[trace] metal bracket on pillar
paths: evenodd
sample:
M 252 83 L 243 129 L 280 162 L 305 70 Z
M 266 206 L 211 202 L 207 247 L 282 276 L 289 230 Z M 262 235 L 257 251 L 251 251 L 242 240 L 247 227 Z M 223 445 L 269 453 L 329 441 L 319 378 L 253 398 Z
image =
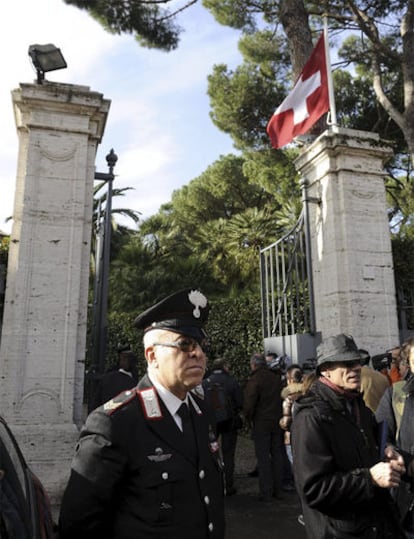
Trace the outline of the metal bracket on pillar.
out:
M 96 263 L 95 269 L 92 326 L 92 360 L 88 375 L 89 386 L 88 391 L 88 412 L 91 411 L 97 386 L 105 370 L 105 364 L 107 341 L 107 322 L 108 290 L 111 242 L 112 222 L 111 223 L 113 181 L 115 177 L 113 171 L 118 159 L 112 148 L 106 158 L 109 173 L 95 172 L 94 180 L 102 180 L 107 183 L 106 203 L 102 220 L 101 204 L 99 204 L 97 218 L 95 259 Z
M 306 202 L 309 203 L 313 203 L 319 205 L 321 205 L 322 201 L 322 199 L 318 197 L 308 197 L 307 195 L 306 200 Z
M 322 199 L 319 197 L 312 197 L 308 196 L 308 192 L 309 182 L 307 178 L 303 177 L 300 180 L 300 186 L 302 190 L 302 202 L 307 203 L 313 203 L 319 205 L 323 204 L 322 203 Z

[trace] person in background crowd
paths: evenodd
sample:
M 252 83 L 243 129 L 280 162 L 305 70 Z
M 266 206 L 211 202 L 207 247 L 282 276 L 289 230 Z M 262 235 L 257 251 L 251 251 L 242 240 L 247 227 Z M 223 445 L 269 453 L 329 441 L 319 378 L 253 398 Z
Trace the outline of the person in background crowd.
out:
M 295 491 L 292 467 L 292 459 L 290 439 L 290 428 L 292 420 L 292 410 L 294 402 L 297 398 L 303 394 L 303 381 L 302 383 L 303 373 L 301 367 L 297 364 L 291 364 L 286 371 L 286 381 L 287 385 L 283 388 L 281 393 L 282 401 L 282 417 L 278 423 L 284 432 L 284 446 L 285 450 L 284 455 L 284 473 L 283 490 L 290 491 Z
M 409 363 L 407 360 L 400 357 L 397 364 L 400 377 L 400 381 L 407 381 L 409 376 L 411 375 L 411 371 Z
M 317 380 L 318 376 L 316 372 L 317 371 L 305 373 L 304 372 L 302 381 L 303 387 L 303 394 L 306 395 L 310 389 L 313 383 Z M 295 406 L 293 406 L 293 416 L 294 414 L 294 410 Z
M 388 372 L 392 384 L 401 380 L 401 376 L 398 367 L 401 355 L 401 346 L 395 346 L 394 348 L 387 350 L 387 354 L 390 354 L 391 358 L 389 373 Z
M 393 371 L 397 369 L 398 373 L 394 373 L 392 377 L 394 381 L 393 383 L 402 381 L 407 379 L 411 374 L 409 364 L 407 360 L 402 358 L 402 346 L 397 346 L 390 351 L 391 357 L 392 357 L 391 362 L 391 368 Z
M 133 390 L 128 390 L 100 407 L 89 415 L 81 432 L 72 466 L 70 478 L 62 499 L 59 525 L 60 539 L 225 539 L 223 474 L 219 446 L 210 417 L 210 413 L 199 390 L 206 369 L 206 334 L 204 328 L 208 313 L 208 299 L 198 290 L 190 289 L 175 293 L 147 309 L 135 319 L 135 327 L 144 330 L 144 346 L 148 372 Z
M 94 408 L 96 408 L 101 405 L 110 400 L 121 392 L 135 387 L 138 381 L 136 377 L 133 373 L 136 369 L 137 358 L 128 345 L 118 347 L 118 362 L 115 368 L 106 372 L 99 383 L 95 397 Z
M 265 359 L 268 367 L 270 368 L 279 357 L 276 353 L 272 352 L 267 352 L 265 356 Z
M 407 539 L 414 539 L 414 457 L 413 453 L 414 443 L 414 375 L 414 336 L 401 345 L 401 361 L 408 363 L 410 371 L 406 379 L 395 383 L 387 390 L 381 400 L 376 412 L 376 419 L 387 427 L 387 443 L 396 445 L 403 455 L 407 472 L 396 493 L 396 498 L 405 530 L 407 535 Z
M 282 401 L 282 407 L 283 415 L 279 422 L 280 427 L 284 430 L 284 440 L 287 456 L 291 465 L 292 463 L 292 457 L 290 439 L 290 429 L 292 422 L 292 408 L 294 403 L 299 397 L 303 395 L 303 373 L 299 364 L 293 364 L 288 367 L 286 374 L 287 385 L 283 388 L 281 393 Z
M 268 351 L 265 356 L 266 363 L 270 371 L 275 373 L 281 377 L 282 385 L 283 387 L 286 382 L 285 377 L 286 373 L 285 372 L 286 366 L 285 362 L 284 357 L 278 355 L 274 352 Z M 292 480 L 292 478 L 289 474 L 289 470 L 285 469 L 287 468 L 285 461 L 284 464 L 284 483 L 286 480 L 289 484 Z M 250 477 L 258 477 L 259 475 L 257 461 L 253 470 L 247 474 Z M 283 459 L 286 461 L 287 457 L 283 456 Z
M 268 352 L 265 357 L 268 368 L 273 372 L 280 374 L 283 385 L 287 384 L 286 383 L 286 372 L 291 363 L 291 360 L 289 356 L 285 355 L 278 356 L 275 352 Z
M 266 356 L 266 361 L 269 369 L 280 377 L 282 382 L 282 388 L 288 383 L 287 376 L 288 370 L 291 364 L 290 358 L 286 355 L 278 356 L 274 353 L 268 353 Z M 287 446 L 282 444 L 283 475 L 282 486 L 282 491 L 295 491 L 291 465 L 289 458 L 286 452 Z M 287 366 L 287 361 L 289 361 L 289 366 Z
M 250 358 L 251 374 L 244 389 L 244 405 L 243 410 L 245 418 L 252 428 L 252 436 L 254 443 L 258 467 L 259 479 L 260 501 L 271 502 L 272 496 L 276 498 L 280 497 L 283 477 L 283 445 L 282 432 L 278 423 L 282 415 L 281 396 L 282 384 L 280 374 L 269 371 L 264 354 L 255 354 Z
M 360 392 L 361 374 L 361 358 L 360 353 L 352 337 L 344 334 L 340 334 L 324 339 L 317 348 L 317 377 L 304 396 L 295 402 L 294 417 L 291 429 L 291 437 L 295 483 L 302 505 L 306 531 L 308 539 L 348 539 L 352 538 L 377 539 L 401 539 L 405 537 L 400 526 L 397 509 L 393 503 L 389 490 L 398 486 L 405 469 L 402 457 L 390 446 L 379 452 L 379 429 L 372 412 L 365 404 Z
M 378 354 L 371 357 L 371 364 L 373 368 L 381 373 L 387 377 L 389 381 L 390 385 L 400 380 L 400 375 L 398 367 L 401 347 L 399 346 L 393 348 L 388 350 L 384 353 Z
M 382 397 L 387 388 L 390 386 L 389 380 L 385 375 L 380 372 L 375 370 L 369 366 L 370 358 L 369 353 L 365 350 L 360 349 L 359 351 L 361 355 L 361 392 L 366 405 L 374 412 L 375 412 Z
M 215 415 L 217 426 L 217 432 L 220 437 L 221 448 L 223 457 L 226 491 L 226 495 L 230 496 L 236 493 L 236 489 L 234 485 L 234 477 L 235 455 L 237 441 L 238 431 L 242 426 L 242 420 L 240 416 L 243 406 L 243 392 L 238 382 L 230 373 L 229 368 L 226 362 L 223 358 L 218 358 L 213 361 L 212 370 L 208 377 L 204 379 L 202 383 L 206 400 L 210 405 Z
M 283 415 L 279 423 L 280 427 L 284 430 L 284 439 L 286 455 L 289 467 L 289 476 L 291 479 L 291 484 L 292 490 L 295 490 L 293 472 L 293 460 L 291 448 L 290 430 L 293 418 L 293 407 L 296 400 L 304 394 L 304 375 L 302 369 L 299 364 L 291 364 L 287 369 L 286 374 L 287 386 L 282 389 L 281 395 L 283 400 L 282 405 Z M 304 525 L 303 513 L 298 515 L 297 521 L 302 525 Z

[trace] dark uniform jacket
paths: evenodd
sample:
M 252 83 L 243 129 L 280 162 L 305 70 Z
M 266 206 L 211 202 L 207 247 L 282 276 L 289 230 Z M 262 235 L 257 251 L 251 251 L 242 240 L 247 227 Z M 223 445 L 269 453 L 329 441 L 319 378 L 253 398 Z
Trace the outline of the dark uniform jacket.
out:
M 398 539 L 404 537 L 400 530 L 397 512 L 388 490 L 375 486 L 368 469 L 380 461 L 377 424 L 371 410 L 367 408 L 361 397 L 357 397 L 359 425 L 348 407 L 349 402 L 318 380 L 312 386 L 309 394 L 296 401 L 291 432 L 292 436 L 293 462 L 295 481 L 301 499 L 308 539 L 346 539 L 357 538 L 372 539 L 377 538 Z
M 224 512 L 221 464 L 217 442 L 207 416 L 202 398 L 192 395 L 196 405 L 192 412 L 198 448 L 198 463 L 193 460 L 183 440 L 183 435 L 146 375 L 134 390 L 127 391 L 90 414 L 82 430 L 74 459 L 70 478 L 62 500 L 60 519 L 60 539 L 208 539 L 224 539 Z
M 265 364 L 254 370 L 247 382 L 244 392 L 244 401 L 243 410 L 246 420 L 252 423 L 254 430 L 265 432 L 271 432 L 279 429 L 279 421 L 282 415 L 282 401 L 281 397 L 282 383 L 280 374 L 272 372 Z

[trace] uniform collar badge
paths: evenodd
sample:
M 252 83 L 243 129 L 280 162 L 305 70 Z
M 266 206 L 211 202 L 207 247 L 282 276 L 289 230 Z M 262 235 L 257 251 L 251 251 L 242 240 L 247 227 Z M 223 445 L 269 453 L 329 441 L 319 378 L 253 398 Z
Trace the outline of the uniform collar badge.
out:
M 140 396 L 146 418 L 151 420 L 156 419 L 161 419 L 163 416 L 155 389 L 153 387 L 141 390 L 138 392 Z

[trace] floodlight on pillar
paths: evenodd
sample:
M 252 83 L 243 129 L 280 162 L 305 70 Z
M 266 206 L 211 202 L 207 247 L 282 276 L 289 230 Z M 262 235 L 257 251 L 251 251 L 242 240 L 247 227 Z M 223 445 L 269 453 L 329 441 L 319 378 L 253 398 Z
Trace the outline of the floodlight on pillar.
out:
M 51 71 L 66 68 L 67 64 L 61 52 L 61 50 L 52 44 L 41 45 L 37 44 L 29 46 L 28 53 L 37 72 L 37 83 L 41 85 L 44 80 L 44 73 Z

